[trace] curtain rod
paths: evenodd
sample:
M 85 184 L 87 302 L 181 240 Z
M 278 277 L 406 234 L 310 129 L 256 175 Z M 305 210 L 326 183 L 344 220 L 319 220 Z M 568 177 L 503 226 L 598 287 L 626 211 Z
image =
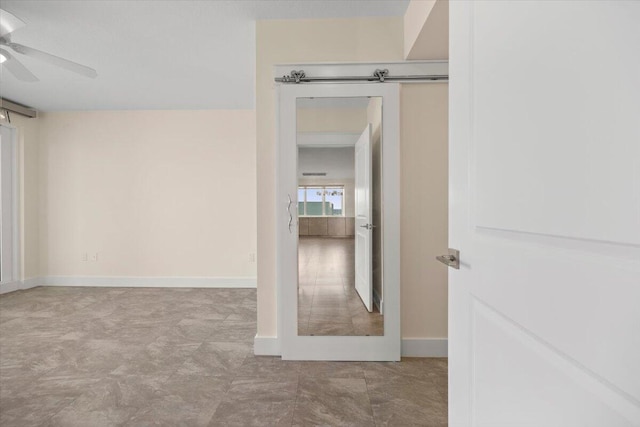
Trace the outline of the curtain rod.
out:
M 14 113 L 22 115 L 29 118 L 34 118 L 38 116 L 36 110 L 30 108 L 16 103 L 6 99 L 0 97 L 0 110 L 7 110 Z
M 341 81 L 359 81 L 380 82 L 380 83 L 396 81 L 448 81 L 448 75 L 416 75 L 390 76 L 388 69 L 376 69 L 372 76 L 337 76 L 315 77 L 307 77 L 304 70 L 292 70 L 289 76 L 277 77 L 273 80 L 280 83 L 301 83 L 318 82 Z

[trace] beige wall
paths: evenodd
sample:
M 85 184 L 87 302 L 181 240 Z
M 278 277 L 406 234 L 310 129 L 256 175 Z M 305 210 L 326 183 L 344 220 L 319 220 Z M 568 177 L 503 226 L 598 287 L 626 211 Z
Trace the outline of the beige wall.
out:
M 447 268 L 435 260 L 435 256 L 446 252 L 448 244 L 448 84 L 444 83 L 403 84 L 401 95 L 401 279 L 402 333 L 404 338 L 447 338 Z
M 406 59 L 414 60 L 423 59 L 432 59 L 437 60 L 448 59 L 449 31 L 448 25 L 449 21 L 449 0 L 412 0 L 407 8 L 404 17 L 404 51 Z
M 234 110 L 230 111 L 123 111 L 44 113 L 40 119 L 39 139 L 40 275 L 52 276 L 150 276 L 255 277 L 255 264 L 250 262 L 248 254 L 256 250 L 255 159 L 255 111 Z M 82 252 L 98 253 L 98 262 L 81 261 Z
M 366 110 L 362 108 L 339 108 L 334 109 L 326 108 L 297 108 L 297 132 L 345 132 L 349 133 L 356 132 L 361 133 L 367 122 Z
M 409 55 L 411 50 L 416 42 L 431 12 L 436 4 L 436 0 L 411 0 L 404 15 L 404 54 L 406 58 Z

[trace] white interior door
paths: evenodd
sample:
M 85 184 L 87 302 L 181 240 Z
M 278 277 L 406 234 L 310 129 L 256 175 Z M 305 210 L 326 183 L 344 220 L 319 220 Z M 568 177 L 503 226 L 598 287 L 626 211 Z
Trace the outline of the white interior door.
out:
M 355 288 L 367 309 L 371 313 L 373 305 L 372 272 L 371 264 L 372 256 L 372 233 L 373 235 L 371 190 L 372 184 L 372 163 L 371 140 L 371 124 L 367 124 L 355 145 Z
M 449 413 L 451 426 L 640 426 L 640 125 L 640 2 L 450 2 L 450 246 L 460 250 L 461 268 L 449 271 L 449 355 L 450 377 Z

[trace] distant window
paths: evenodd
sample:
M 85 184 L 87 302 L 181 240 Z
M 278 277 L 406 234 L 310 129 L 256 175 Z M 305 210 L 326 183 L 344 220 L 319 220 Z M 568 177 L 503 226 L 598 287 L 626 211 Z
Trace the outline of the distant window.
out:
M 298 189 L 298 214 L 301 216 L 344 216 L 344 186 L 337 186 L 300 186 Z

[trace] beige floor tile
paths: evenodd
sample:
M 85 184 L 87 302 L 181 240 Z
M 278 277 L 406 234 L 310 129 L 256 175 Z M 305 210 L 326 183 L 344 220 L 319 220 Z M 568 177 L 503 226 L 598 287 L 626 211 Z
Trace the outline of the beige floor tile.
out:
M 421 425 L 446 426 L 447 390 L 447 360 L 406 358 L 396 363 L 355 362 L 305 362 L 283 361 L 278 357 L 257 357 L 253 355 L 253 341 L 256 331 L 256 291 L 252 289 L 36 288 L 0 296 L 0 318 L 4 321 L 0 330 L 0 426 L 112 426 L 191 425 L 196 426 L 389 425 L 398 426 Z M 306 295 L 310 298 L 306 304 L 307 327 L 321 333 L 352 335 L 369 314 L 361 312 L 351 315 L 351 308 L 362 308 L 362 303 L 342 287 L 336 293 L 329 287 L 314 287 Z M 350 314 L 345 323 L 308 322 L 315 309 L 317 316 Z M 72 301 L 73 311 L 63 307 L 65 301 Z M 326 264 L 333 259 L 315 254 Z M 316 307 L 312 303 L 315 297 L 319 297 Z
M 365 379 L 349 378 L 327 378 L 301 377 L 298 389 L 298 393 L 293 420 L 293 426 L 323 425 L 337 426 L 341 425 L 360 426 L 370 426 L 375 425 Z

